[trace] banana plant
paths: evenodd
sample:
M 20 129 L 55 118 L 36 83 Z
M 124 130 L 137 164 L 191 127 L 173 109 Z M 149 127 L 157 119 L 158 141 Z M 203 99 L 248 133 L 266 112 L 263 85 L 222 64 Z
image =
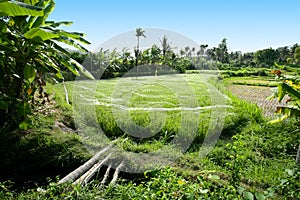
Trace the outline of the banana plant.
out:
M 26 119 L 27 114 L 30 113 L 30 107 L 34 98 L 35 92 L 38 91 L 41 98 L 47 95 L 43 88 L 46 83 L 46 74 L 54 74 L 56 78 L 63 79 L 62 70 L 67 69 L 79 77 L 80 72 L 93 80 L 92 74 L 87 71 L 82 65 L 70 57 L 70 53 L 59 45 L 63 43 L 84 52 L 89 51 L 82 46 L 82 44 L 91 44 L 83 38 L 85 34 L 76 32 L 68 32 L 58 28 L 62 25 L 69 26 L 72 22 L 63 21 L 61 22 L 47 21 L 48 16 L 55 9 L 55 2 L 52 0 L 26 0 L 20 1 L 4 0 L 0 0 L 0 95 L 0 110 L 1 116 L 14 116 L 12 121 L 21 122 L 19 127 L 26 130 L 28 126 Z M 1 125 L 6 120 L 0 121 Z
M 273 70 L 272 73 L 275 74 L 277 79 L 281 79 L 283 81 L 278 84 L 277 91 L 273 96 L 273 97 L 277 97 L 279 102 L 283 100 L 285 96 L 289 96 L 285 103 L 288 103 L 288 106 L 279 106 L 276 108 L 276 112 L 282 115 L 280 118 L 270 121 L 271 124 L 280 122 L 290 117 L 295 117 L 299 119 L 300 115 L 300 83 L 299 74 L 299 70 L 296 68 L 294 68 L 290 66 L 285 66 L 275 63 L 276 66 L 281 69 L 285 69 L 289 68 L 290 70 L 293 68 L 293 71 L 297 73 L 299 75 L 295 76 L 285 76 L 282 72 L 281 70 Z M 300 165 L 300 145 L 299 145 L 296 158 L 296 162 Z
M 270 73 L 272 73 L 276 75 L 276 79 L 278 79 L 283 80 L 278 84 L 277 88 L 277 92 L 271 97 L 277 97 L 279 102 L 283 102 L 282 101 L 286 95 L 289 98 L 285 101 L 290 105 L 286 106 L 278 106 L 276 110 L 276 112 L 283 115 L 281 118 L 271 121 L 271 123 L 274 123 L 282 121 L 287 118 L 291 116 L 298 117 L 300 117 L 300 80 L 298 76 L 287 76 L 282 73 L 282 70 L 274 70 Z M 287 67 L 285 66 L 284 66 L 276 64 L 276 66 L 281 68 L 282 69 Z

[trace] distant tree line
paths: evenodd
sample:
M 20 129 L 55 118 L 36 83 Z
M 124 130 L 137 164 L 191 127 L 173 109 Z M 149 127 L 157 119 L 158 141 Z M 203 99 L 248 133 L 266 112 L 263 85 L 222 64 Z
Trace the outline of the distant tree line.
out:
M 177 47 L 172 47 L 166 35 L 162 38 L 160 46 L 155 44 L 151 47 L 145 50 L 141 51 L 139 45 L 140 36 L 146 37 L 143 30 L 141 28 L 137 28 L 136 32 L 137 40 L 137 46 L 132 53 L 126 47 L 120 52 L 113 50 L 108 50 L 100 49 L 99 52 L 86 54 L 82 54 L 78 52 L 72 52 L 71 57 L 81 63 L 97 78 L 111 78 L 121 76 L 134 68 L 135 68 L 136 72 L 135 74 L 132 72 L 133 75 L 158 75 L 168 73 L 167 66 L 178 73 L 183 73 L 187 70 L 211 70 L 215 69 L 224 70 L 234 70 L 244 68 L 273 68 L 275 63 L 285 64 L 290 63 L 300 63 L 300 48 L 298 44 L 291 46 L 280 47 L 276 49 L 270 48 L 259 50 L 255 52 L 242 53 L 241 51 L 230 52 L 227 43 L 227 39 L 225 38 L 215 47 L 209 48 L 208 44 L 202 44 L 198 47 L 186 47 L 176 52 L 173 50 Z M 76 77 L 72 74 L 71 80 Z
M 265 49 L 254 52 L 243 53 L 240 51 L 228 52 L 227 41 L 225 37 L 217 47 L 209 48 L 208 49 L 208 45 L 200 45 L 200 49 L 197 53 L 198 56 L 204 57 L 209 61 L 213 61 L 221 63 L 223 65 L 220 65 L 221 69 L 228 68 L 226 69 L 235 68 L 247 67 L 256 68 L 272 68 L 274 65 L 274 63 L 280 63 L 284 64 L 294 62 L 292 61 L 299 62 L 300 60 L 300 48 L 298 44 L 291 46 L 280 47 L 276 49 L 270 48 Z

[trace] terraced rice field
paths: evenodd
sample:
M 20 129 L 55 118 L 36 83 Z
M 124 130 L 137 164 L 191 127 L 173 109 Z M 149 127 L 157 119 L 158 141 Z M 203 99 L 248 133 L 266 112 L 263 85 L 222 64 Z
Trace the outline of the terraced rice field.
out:
M 172 161 L 179 157 L 181 153 L 187 150 L 193 141 L 198 141 L 203 140 L 212 143 L 212 139 L 204 140 L 214 133 L 214 137 L 222 132 L 219 128 L 223 123 L 228 112 L 232 112 L 233 108 L 229 103 L 229 99 L 219 88 L 217 76 L 213 75 L 209 76 L 202 76 L 199 74 L 170 75 L 146 77 L 125 77 L 107 80 L 89 81 L 82 81 L 68 82 L 67 85 L 72 102 L 74 119 L 79 130 L 82 141 L 91 152 L 96 153 L 113 140 L 122 137 L 130 138 L 131 143 L 133 147 L 127 148 L 129 143 L 125 143 L 121 149 L 128 149 L 128 153 L 118 149 L 112 151 L 115 160 L 126 157 L 125 168 L 134 171 L 138 170 L 142 171 L 153 165 L 163 165 L 157 162 L 162 160 L 164 165 L 171 159 Z M 138 144 L 146 145 L 150 148 L 140 148 Z M 152 156 L 145 157 L 148 153 Z M 157 145 L 158 140 L 161 146 Z M 214 86 L 215 83 L 218 87 Z
M 273 94 L 273 90 L 277 88 L 266 87 L 256 86 L 236 85 L 231 85 L 229 86 L 228 87 L 229 91 L 233 93 L 236 96 L 243 100 L 245 100 L 258 105 L 261 109 L 262 108 L 263 112 L 266 117 L 273 118 L 277 117 L 275 111 L 277 106 L 281 105 L 282 106 L 287 105 L 284 100 L 280 104 L 277 99 L 266 99 L 269 97 Z

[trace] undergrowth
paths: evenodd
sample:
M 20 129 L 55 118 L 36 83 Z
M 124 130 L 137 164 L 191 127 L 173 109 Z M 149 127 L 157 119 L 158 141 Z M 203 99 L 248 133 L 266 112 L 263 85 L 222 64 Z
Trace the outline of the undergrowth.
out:
M 98 179 L 84 187 L 70 184 L 57 185 L 55 180 L 45 181 L 47 176 L 54 178 L 54 174 L 62 176 L 84 162 L 90 156 L 81 143 L 81 139 L 77 134 L 78 130 L 74 124 L 71 113 L 71 107 L 65 104 L 62 87 L 51 86 L 47 89 L 55 93 L 54 99 L 57 103 L 55 107 L 56 113 L 37 115 L 38 121 L 35 128 L 26 133 L 20 132 L 1 134 L 1 153 L 3 161 L 0 165 L 2 181 L 0 185 L 0 199 L 7 199 L 251 199 L 299 199 L 300 177 L 299 167 L 295 163 L 296 153 L 300 137 L 295 120 L 289 120 L 278 124 L 272 125 L 262 116 L 261 111 L 257 106 L 240 100 L 229 94 L 233 108 L 229 110 L 225 120 L 222 133 L 216 145 L 206 157 L 199 157 L 199 151 L 202 140 L 198 138 L 183 156 L 179 158 L 171 165 L 146 172 L 142 177 L 121 177 L 117 183 L 112 185 L 101 185 Z M 150 152 L 154 149 L 159 149 L 170 141 L 168 133 L 157 138 L 153 138 L 148 141 L 139 142 L 130 138 L 122 145 L 126 151 L 137 152 Z M 30 186 L 18 185 L 16 179 L 21 173 L 31 175 L 35 173 L 43 182 L 37 181 Z M 69 128 L 69 134 L 60 128 L 52 126 L 56 121 L 65 122 L 65 126 Z M 53 174 L 42 174 L 50 170 Z M 10 176 L 4 176 L 9 171 Z

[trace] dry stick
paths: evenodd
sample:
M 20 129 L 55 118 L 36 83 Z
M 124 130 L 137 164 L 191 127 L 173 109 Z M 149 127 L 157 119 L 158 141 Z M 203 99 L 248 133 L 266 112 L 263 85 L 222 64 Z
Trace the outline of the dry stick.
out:
M 101 184 L 105 184 L 107 181 L 111 167 L 112 167 L 112 163 L 111 162 L 107 169 L 104 176 L 103 181 L 102 179 Z
M 124 164 L 124 161 L 122 161 L 120 165 L 119 164 L 115 171 L 113 177 L 113 179 L 112 179 L 110 184 L 114 184 L 116 182 L 119 175 L 119 173 Z
M 65 93 L 66 100 L 67 104 L 71 104 L 69 103 L 68 92 L 68 91 L 65 84 L 64 79 L 63 79 L 62 83 L 63 81 L 63 85 Z
M 93 177 L 96 172 L 100 170 L 100 169 L 103 165 L 110 157 L 112 154 L 111 152 L 106 158 L 101 161 L 100 161 L 97 163 L 90 169 L 78 179 L 73 183 L 75 184 L 79 183 L 80 184 L 84 184 L 84 185 L 88 183 L 91 178 Z
M 101 154 L 102 154 L 112 148 L 115 144 L 116 140 L 115 140 L 109 144 L 110 145 L 106 147 L 95 155 L 89 160 L 85 163 L 70 173 L 58 182 L 58 184 L 64 183 L 70 181 L 72 181 L 76 179 L 82 174 L 88 170 L 96 163 L 99 161 Z

